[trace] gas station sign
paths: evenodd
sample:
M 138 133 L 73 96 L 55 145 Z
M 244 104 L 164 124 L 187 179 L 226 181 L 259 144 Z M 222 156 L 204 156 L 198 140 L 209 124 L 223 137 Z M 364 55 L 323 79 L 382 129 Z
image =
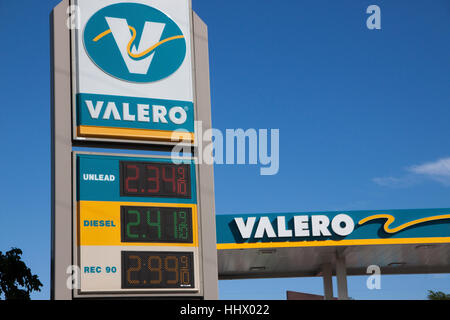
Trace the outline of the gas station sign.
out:
M 370 245 L 416 244 L 425 243 L 450 243 L 450 209 L 416 209 L 412 210 L 347 211 L 341 212 L 297 213 L 258 215 L 217 215 L 217 221 L 218 249 L 274 248 L 287 247 L 316 247 Z
M 201 121 L 203 130 L 211 127 L 207 26 L 192 10 L 190 0 L 62 0 L 51 13 L 52 81 L 52 237 L 51 298 L 60 300 L 103 298 L 168 298 L 217 299 L 217 252 L 215 246 L 214 178 L 213 167 L 196 162 L 197 147 L 194 143 L 194 121 Z M 186 155 L 174 161 L 171 150 L 180 143 L 191 147 Z M 149 150 L 161 152 L 158 156 L 148 155 Z

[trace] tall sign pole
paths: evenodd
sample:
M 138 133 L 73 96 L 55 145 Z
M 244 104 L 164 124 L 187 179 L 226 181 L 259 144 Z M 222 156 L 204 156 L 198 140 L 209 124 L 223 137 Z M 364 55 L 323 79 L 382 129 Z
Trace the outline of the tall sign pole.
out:
M 211 128 L 207 27 L 192 10 L 190 0 L 155 1 L 137 0 L 133 3 L 114 0 L 63 0 L 51 13 L 52 89 L 52 242 L 51 299 L 116 298 L 127 297 L 217 299 L 217 263 L 213 167 L 198 160 L 197 140 L 196 120 L 203 130 Z M 174 159 L 169 153 L 175 144 L 174 137 L 182 141 L 193 153 Z M 168 151 L 167 156 L 152 156 L 133 153 L 131 149 Z M 120 153 L 99 152 L 99 148 L 120 149 Z M 79 147 L 91 148 L 80 152 Z
M 50 16 L 51 34 L 51 80 L 52 84 L 51 111 L 51 167 L 51 184 L 52 202 L 51 225 L 52 229 L 51 244 L 51 299 L 72 300 L 72 291 L 66 282 L 69 276 L 67 272 L 72 265 L 72 190 L 71 186 L 72 176 L 72 168 L 71 155 L 72 147 L 71 126 L 71 97 L 70 32 L 65 25 L 67 18 L 66 11 L 70 2 L 63 0 L 53 11 Z

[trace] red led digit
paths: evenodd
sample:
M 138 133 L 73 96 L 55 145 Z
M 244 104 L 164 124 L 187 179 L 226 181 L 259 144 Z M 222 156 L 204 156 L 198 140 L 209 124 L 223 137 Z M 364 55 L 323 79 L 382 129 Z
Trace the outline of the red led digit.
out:
M 175 178 L 176 180 L 175 172 L 175 168 L 172 166 L 165 166 L 161 168 L 163 169 L 163 173 L 162 178 L 164 182 L 169 183 L 172 185 L 172 192 L 176 192 L 176 185 Z M 171 171 L 171 176 L 169 177 L 166 176 L 167 169 L 169 169 L 170 173 Z
M 179 166 L 177 172 L 178 170 L 179 179 L 184 180 L 185 180 L 185 167 L 181 166 Z
M 130 165 L 130 164 L 126 166 L 126 172 L 125 187 L 127 192 L 136 192 L 138 191 L 137 186 L 137 182 L 136 184 L 136 188 L 130 188 L 129 183 L 131 181 L 137 181 L 139 177 L 139 169 L 137 165 Z M 129 169 L 134 169 L 135 171 L 135 176 L 128 176 Z
M 185 168 L 183 167 L 179 167 L 177 171 L 180 178 L 177 181 L 177 193 L 182 195 L 186 195 L 187 193 L 187 187 L 185 177 Z
M 160 187 L 159 180 L 160 182 L 159 168 L 155 166 L 149 165 L 147 165 L 147 173 L 151 171 L 154 171 L 155 175 L 154 177 L 147 177 L 147 181 L 150 182 L 154 182 L 154 188 L 151 188 L 147 189 L 147 192 L 152 193 L 157 193 L 160 191 Z

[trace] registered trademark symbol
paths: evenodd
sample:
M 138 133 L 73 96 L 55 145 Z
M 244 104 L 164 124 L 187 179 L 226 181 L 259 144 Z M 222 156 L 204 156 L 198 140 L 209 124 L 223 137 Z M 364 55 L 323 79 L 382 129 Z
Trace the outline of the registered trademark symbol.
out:
M 184 109 L 186 111 L 190 110 L 189 109 L 189 107 L 185 106 Z

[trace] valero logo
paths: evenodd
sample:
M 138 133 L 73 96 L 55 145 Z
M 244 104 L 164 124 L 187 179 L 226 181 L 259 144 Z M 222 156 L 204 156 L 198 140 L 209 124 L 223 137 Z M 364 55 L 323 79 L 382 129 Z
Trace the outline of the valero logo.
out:
M 152 7 L 136 3 L 118 3 L 104 8 L 95 13 L 88 21 L 84 30 L 83 38 L 85 48 L 89 56 L 98 67 L 108 74 L 119 79 L 132 82 L 145 83 L 157 81 L 165 78 L 176 72 L 183 62 L 186 55 L 186 40 L 182 32 L 175 22 L 162 12 Z

